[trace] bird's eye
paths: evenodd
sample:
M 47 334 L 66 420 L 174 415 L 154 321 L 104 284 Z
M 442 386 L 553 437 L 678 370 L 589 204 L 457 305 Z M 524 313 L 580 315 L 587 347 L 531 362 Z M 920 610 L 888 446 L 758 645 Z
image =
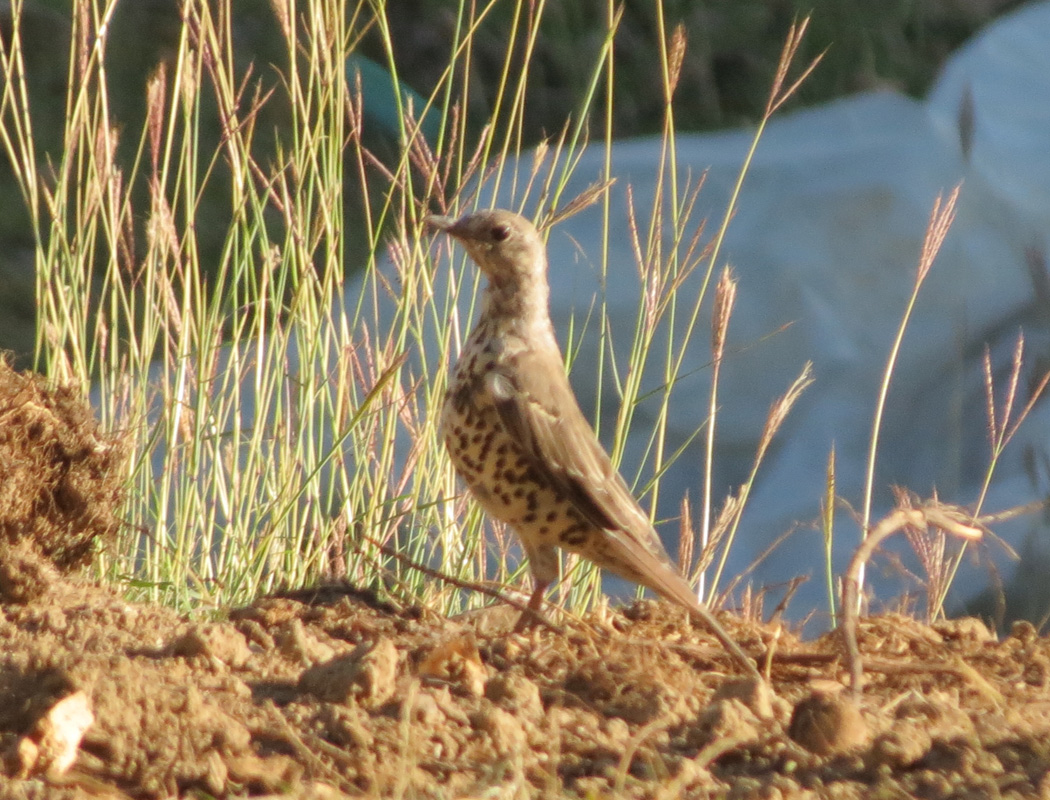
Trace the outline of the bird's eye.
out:
M 505 241 L 510 236 L 510 230 L 508 226 L 503 224 L 496 224 L 491 230 L 491 236 L 494 241 L 499 242 Z

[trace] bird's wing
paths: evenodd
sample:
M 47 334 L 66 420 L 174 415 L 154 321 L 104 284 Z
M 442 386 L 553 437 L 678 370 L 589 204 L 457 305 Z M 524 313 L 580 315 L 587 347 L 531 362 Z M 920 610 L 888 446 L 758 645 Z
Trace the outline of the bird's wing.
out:
M 706 624 L 727 650 L 755 677 L 762 680 L 753 663 L 728 634 L 706 606 L 699 602 L 685 579 L 673 565 L 649 521 L 613 465 L 578 406 L 558 356 L 547 351 L 528 351 L 516 354 L 507 366 L 490 371 L 485 384 L 504 427 L 524 447 L 532 466 L 573 501 L 579 511 L 594 525 L 603 529 L 617 556 L 619 574 L 646 586 L 689 609 Z M 607 561 L 603 566 L 614 569 Z
M 652 530 L 648 517 L 643 512 L 597 439 L 589 423 L 580 411 L 559 359 L 544 352 L 527 351 L 516 354 L 511 364 L 488 373 L 487 387 L 503 426 L 524 448 L 534 467 L 567 496 L 588 521 L 600 528 L 630 532 L 643 536 Z

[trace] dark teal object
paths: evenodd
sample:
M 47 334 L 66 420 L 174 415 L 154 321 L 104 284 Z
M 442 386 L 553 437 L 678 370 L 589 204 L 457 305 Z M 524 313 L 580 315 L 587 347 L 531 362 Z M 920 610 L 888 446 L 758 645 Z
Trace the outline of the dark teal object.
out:
M 402 108 L 407 111 L 410 102 L 414 116 L 419 120 L 427 100 L 406 84 L 396 80 L 386 68 L 368 57 L 355 53 L 346 59 L 346 75 L 351 92 L 356 91 L 357 75 L 360 75 L 364 123 L 367 128 L 371 128 L 384 137 L 400 141 L 401 131 L 398 109 L 398 97 L 394 90 L 400 92 Z M 440 129 L 438 114 L 431 108 L 422 116 L 420 128 L 427 143 L 433 148 L 436 143 Z

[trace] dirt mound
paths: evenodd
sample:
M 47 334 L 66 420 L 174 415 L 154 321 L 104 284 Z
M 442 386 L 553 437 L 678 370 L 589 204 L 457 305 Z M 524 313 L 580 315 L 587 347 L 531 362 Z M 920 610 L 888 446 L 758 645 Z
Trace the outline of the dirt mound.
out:
M 70 571 L 89 563 L 96 543 L 113 540 L 121 523 L 116 515 L 124 496 L 122 468 L 127 455 L 118 438 L 101 434 L 90 407 L 77 390 L 69 386 L 51 386 L 38 374 L 17 372 L 0 357 L 0 550 L 17 543 L 35 549 L 59 570 Z M 0 575 L 0 593 L 15 599 L 33 583 L 20 580 L 19 575 Z M 0 553 L 0 565 L 8 562 Z

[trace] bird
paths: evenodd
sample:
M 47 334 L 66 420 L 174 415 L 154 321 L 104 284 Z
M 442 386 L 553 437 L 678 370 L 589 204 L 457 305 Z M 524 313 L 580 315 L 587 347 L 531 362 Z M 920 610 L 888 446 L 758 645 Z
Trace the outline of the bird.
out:
M 427 216 L 426 224 L 458 241 L 486 278 L 479 317 L 450 373 L 438 428 L 455 470 L 479 505 L 489 516 L 508 525 L 520 539 L 532 574 L 534 589 L 516 630 L 526 627 L 538 614 L 546 592 L 559 573 L 558 548 L 572 552 L 625 579 L 641 585 L 682 606 L 710 630 L 728 652 L 751 676 L 759 676 L 756 666 L 697 596 L 665 551 L 652 524 L 618 472 L 580 408 L 565 373 L 564 362 L 549 314 L 546 244 L 534 224 L 518 213 L 498 209 L 476 211 L 455 219 L 445 216 Z

